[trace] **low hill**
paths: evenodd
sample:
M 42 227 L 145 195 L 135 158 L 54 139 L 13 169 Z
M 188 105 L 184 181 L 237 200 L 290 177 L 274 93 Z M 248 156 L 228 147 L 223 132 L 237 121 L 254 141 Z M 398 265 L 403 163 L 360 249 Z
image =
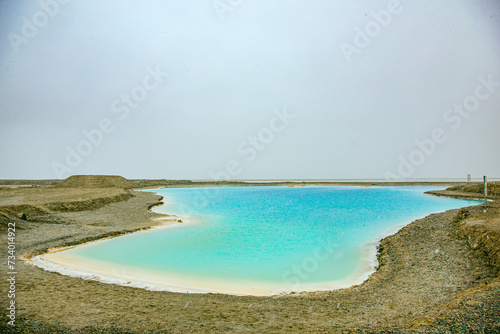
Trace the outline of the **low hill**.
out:
M 445 190 L 433 191 L 429 191 L 425 193 L 440 196 L 457 197 L 466 198 L 483 199 L 484 195 L 483 190 L 483 183 L 468 183 L 466 184 L 462 184 L 450 187 Z M 500 182 L 488 182 L 488 199 L 500 199 Z
M 467 193 L 471 193 L 482 194 L 483 192 L 483 183 L 472 183 L 468 184 L 463 184 L 454 186 L 446 189 L 446 190 L 451 191 L 459 191 Z M 500 182 L 488 182 L 488 194 L 494 196 L 500 196 Z
M 141 187 L 138 183 L 130 181 L 121 176 L 95 175 L 74 175 L 60 182 L 56 187 L 61 188 L 123 188 L 128 189 Z

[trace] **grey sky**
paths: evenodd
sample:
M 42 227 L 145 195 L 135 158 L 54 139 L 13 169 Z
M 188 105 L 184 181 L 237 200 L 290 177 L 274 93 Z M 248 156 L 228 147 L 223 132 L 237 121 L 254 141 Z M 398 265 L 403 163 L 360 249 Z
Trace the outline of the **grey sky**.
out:
M 488 175 L 500 178 L 500 13 L 500 2 L 491 0 L 395 1 L 228 1 L 123 1 L 69 0 L 15 1 L 0 1 L 0 178 L 55 178 L 78 174 L 119 174 L 129 178 L 208 179 L 224 170 L 234 179 L 289 178 L 447 178 Z M 466 103 L 471 111 L 453 111 L 454 106 Z M 105 125 L 102 137 L 91 131 Z M 75 151 L 79 158 L 68 158 L 69 151 Z M 83 132 L 93 133 L 94 144 Z

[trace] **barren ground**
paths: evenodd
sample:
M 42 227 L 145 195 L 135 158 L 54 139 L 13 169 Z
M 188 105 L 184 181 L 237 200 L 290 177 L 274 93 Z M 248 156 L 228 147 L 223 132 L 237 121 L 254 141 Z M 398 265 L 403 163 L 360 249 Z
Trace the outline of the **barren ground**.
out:
M 15 221 L 17 266 L 16 287 L 16 331 L 27 333 L 149 333 L 153 332 L 180 333 L 192 332 L 263 333 L 292 332 L 309 333 L 386 332 L 459 333 L 463 332 L 486 333 L 500 332 L 500 289 L 499 266 L 500 204 L 492 201 L 486 215 L 480 206 L 434 214 L 416 221 L 383 240 L 379 250 L 379 269 L 363 284 L 342 290 L 271 297 L 243 297 L 209 294 L 185 294 L 149 291 L 82 280 L 44 271 L 23 262 L 20 257 L 44 252 L 52 247 L 74 244 L 151 227 L 158 223 L 152 219 L 162 216 L 147 210 L 162 199 L 157 195 L 115 188 L 97 189 L 59 189 L 41 187 L 34 188 L 0 189 L 0 225 L 2 246 L 7 244 L 7 223 Z M 6 276 L 6 247 L 1 247 L 0 271 Z M 8 332 L 6 310 L 0 314 L 0 332 Z M 7 279 L 1 279 L 0 286 L 3 292 L 8 291 Z M 21 211 L 26 214 L 26 221 L 15 217 Z M 0 307 L 5 310 L 8 298 L 2 298 Z

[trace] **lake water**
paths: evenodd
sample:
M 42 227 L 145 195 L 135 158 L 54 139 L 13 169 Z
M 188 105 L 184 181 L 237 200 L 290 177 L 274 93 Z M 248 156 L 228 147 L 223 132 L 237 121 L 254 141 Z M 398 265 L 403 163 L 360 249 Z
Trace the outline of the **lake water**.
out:
M 165 205 L 155 208 L 157 212 L 179 215 L 186 222 L 171 228 L 161 228 L 79 246 L 60 253 L 69 259 L 85 262 L 88 269 L 96 262 L 107 271 L 126 276 L 128 280 L 139 278 L 154 285 L 159 282 L 175 291 L 205 292 L 212 291 L 240 294 L 274 294 L 283 292 L 324 290 L 344 287 L 360 283 L 372 273 L 376 264 L 376 245 L 379 240 L 414 220 L 432 213 L 476 204 L 476 201 L 438 197 L 422 194 L 428 190 L 440 189 L 435 187 L 379 187 L 323 186 L 290 187 L 268 186 L 247 186 L 243 187 L 170 188 L 153 191 L 164 196 Z

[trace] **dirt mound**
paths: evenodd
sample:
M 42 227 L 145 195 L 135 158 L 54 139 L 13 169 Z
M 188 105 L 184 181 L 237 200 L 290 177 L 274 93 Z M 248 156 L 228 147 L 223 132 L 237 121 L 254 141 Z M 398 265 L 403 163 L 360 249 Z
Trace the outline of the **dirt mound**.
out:
M 471 183 L 469 184 L 463 184 L 451 187 L 446 189 L 448 191 L 459 191 L 469 193 L 483 193 L 483 183 Z M 500 182 L 488 182 L 488 194 L 492 196 L 500 196 Z
M 59 202 L 47 203 L 46 207 L 52 211 L 59 212 L 75 212 L 80 211 L 95 210 L 100 208 L 108 204 L 118 202 L 124 201 L 129 199 L 134 196 L 123 189 L 124 193 L 111 196 L 108 197 L 96 198 L 85 200 L 71 201 Z
M 10 217 L 17 217 L 21 214 L 24 214 L 28 220 L 58 212 L 73 212 L 95 210 L 103 207 L 108 204 L 124 201 L 134 197 L 129 190 L 121 188 L 67 188 L 45 187 L 40 187 L 36 188 L 9 188 L 0 190 L 0 212 Z
M 458 215 L 457 231 L 458 235 L 467 240 L 470 247 L 481 256 L 487 258 L 490 265 L 497 270 L 497 275 L 500 275 L 500 206 L 497 202 L 489 204 L 487 212 L 483 212 L 481 208 L 465 208 L 461 209 Z
M 73 175 L 59 183 L 56 187 L 61 188 L 114 188 L 112 187 L 129 189 L 132 188 L 138 188 L 140 185 L 134 182 L 128 180 L 121 176 L 95 175 Z
M 4 206 L 0 206 L 0 213 L 3 213 L 8 215 L 12 217 L 16 217 L 20 214 L 24 214 L 29 217 L 34 216 L 38 216 L 50 214 L 48 210 L 39 206 L 26 204 L 22 204 L 20 205 Z
M 425 193 L 439 196 L 477 199 L 481 200 L 484 198 L 483 187 L 483 183 L 465 183 L 450 187 L 445 190 L 431 191 Z M 488 199 L 500 199 L 500 182 L 496 181 L 497 182 L 488 182 Z

